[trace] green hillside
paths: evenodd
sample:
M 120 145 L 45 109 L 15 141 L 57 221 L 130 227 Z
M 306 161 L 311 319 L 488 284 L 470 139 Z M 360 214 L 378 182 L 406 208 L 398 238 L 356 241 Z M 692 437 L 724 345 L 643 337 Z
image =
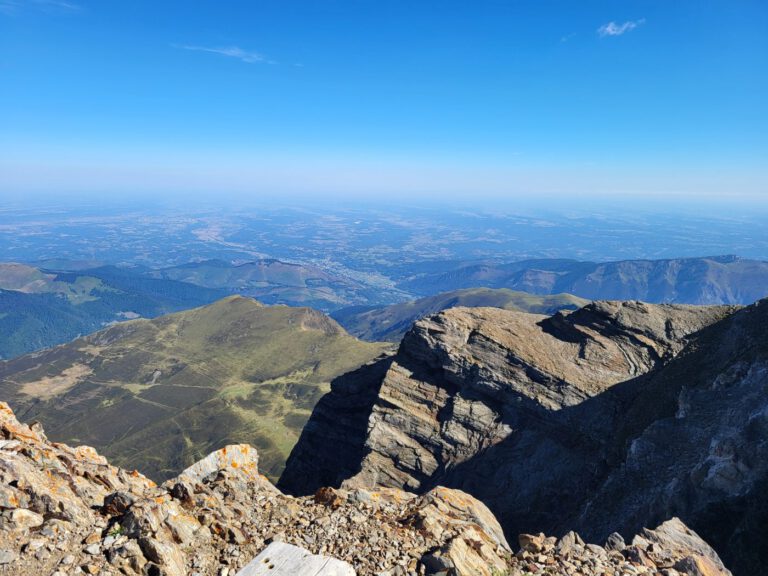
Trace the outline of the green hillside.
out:
M 234 295 L 204 307 L 153 319 L 124 322 L 55 348 L 0 363 L 0 397 L 9 402 L 22 418 L 42 421 L 53 440 L 92 445 L 119 464 L 139 468 L 157 479 L 165 479 L 211 451 L 230 443 L 246 442 L 258 447 L 263 472 L 276 479 L 316 401 L 328 390 L 332 378 L 356 368 L 385 352 L 389 345 L 357 341 L 324 314 L 307 308 L 266 307 L 251 299 Z
M 72 304 L 76 304 L 96 299 L 93 293 L 105 288 L 103 282 L 96 277 L 84 275 L 71 275 L 72 279 L 60 279 L 58 274 L 20 263 L 0 263 L 0 290 L 15 291 L 27 294 L 54 294 L 62 297 Z
M 506 289 L 472 288 L 442 293 L 437 295 L 394 305 L 372 308 L 346 308 L 331 315 L 352 334 L 365 340 L 398 342 L 415 321 L 423 317 L 446 309 L 460 306 L 471 307 L 493 307 L 542 314 L 550 314 L 563 309 L 575 309 L 584 305 L 589 301 L 567 294 L 559 294 L 542 296 Z

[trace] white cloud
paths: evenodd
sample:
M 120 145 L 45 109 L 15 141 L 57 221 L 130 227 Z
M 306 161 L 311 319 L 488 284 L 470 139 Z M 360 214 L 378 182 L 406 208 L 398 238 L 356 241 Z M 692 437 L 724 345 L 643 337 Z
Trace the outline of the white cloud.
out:
M 187 45 L 177 46 L 185 50 L 207 52 L 238 59 L 247 63 L 267 63 L 272 64 L 275 63 L 259 53 L 245 50 L 236 46 L 226 47 L 210 47 Z
M 0 11 L 10 13 L 23 8 L 34 8 L 46 10 L 48 9 L 69 10 L 78 10 L 81 8 L 78 4 L 65 0 L 0 0 Z
M 602 37 L 611 36 L 620 36 L 632 30 L 645 23 L 645 18 L 633 21 L 627 21 L 620 24 L 612 21 L 599 27 L 597 30 L 598 35 Z
M 74 3 L 63 0 L 31 0 L 31 3 L 36 4 L 40 6 L 46 6 L 60 8 L 64 9 L 75 10 L 80 9 L 80 6 Z

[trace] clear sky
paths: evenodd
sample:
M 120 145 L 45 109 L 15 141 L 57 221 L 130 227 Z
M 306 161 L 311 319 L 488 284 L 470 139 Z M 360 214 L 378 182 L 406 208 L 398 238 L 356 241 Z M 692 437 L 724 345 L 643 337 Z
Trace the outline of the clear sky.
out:
M 439 0 L 214 0 L 179 1 L 107 0 L 0 0 L 0 196 L 38 192 L 60 194 L 313 193 L 485 196 L 544 195 L 617 195 L 745 197 L 768 203 L 768 3 L 764 0 Z

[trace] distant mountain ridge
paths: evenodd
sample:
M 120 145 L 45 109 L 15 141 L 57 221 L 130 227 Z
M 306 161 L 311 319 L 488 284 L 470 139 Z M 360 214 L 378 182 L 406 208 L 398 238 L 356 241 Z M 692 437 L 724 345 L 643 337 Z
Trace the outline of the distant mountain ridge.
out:
M 404 298 L 390 290 L 375 288 L 345 276 L 325 271 L 318 267 L 284 262 L 276 259 L 263 259 L 241 264 L 234 264 L 218 260 L 193 262 L 170 268 L 155 270 L 141 266 L 117 266 L 94 262 L 45 261 L 35 265 L 19 263 L 0 263 L 0 360 L 61 344 L 103 328 L 112 323 L 140 317 L 151 318 L 208 304 L 232 294 L 255 297 L 267 304 L 281 304 L 313 307 L 325 312 L 353 304 L 390 303 Z
M 147 278 L 132 271 L 111 266 L 102 266 L 80 271 L 59 271 L 13 263 L 0 264 L 0 359 L 13 357 L 63 343 L 102 328 L 111 323 L 137 317 L 152 317 L 206 304 L 226 296 L 226 292 L 171 280 Z
M 506 288 L 537 294 L 567 293 L 590 300 L 639 300 L 651 303 L 674 303 L 707 305 L 724 304 L 750 304 L 768 295 L 768 262 L 744 259 L 734 256 L 716 256 L 710 257 L 655 260 L 631 260 L 601 263 L 558 259 L 529 260 L 511 263 L 467 265 L 444 272 L 431 273 L 401 281 L 399 287 L 407 291 L 422 295 L 430 295 L 438 292 L 477 287 Z
M 355 336 L 370 341 L 387 341 L 398 342 L 416 320 L 446 309 L 462 306 L 467 307 L 490 307 L 543 314 L 551 314 L 560 310 L 573 310 L 587 304 L 587 300 L 567 294 L 543 295 L 535 295 L 507 289 L 474 288 L 453 291 L 430 296 L 416 300 L 388 306 L 357 308 L 344 308 L 330 315 Z
M 558 294 L 569 294 L 584 300 L 633 299 L 656 303 L 719 304 L 748 304 L 768 294 L 768 262 L 742 259 L 734 256 L 662 260 L 636 260 L 602 263 L 557 259 L 543 259 L 509 263 L 459 264 L 455 262 L 424 262 L 424 272 L 413 275 L 413 266 L 391 278 L 364 273 L 340 272 L 329 266 L 291 263 L 272 258 L 237 264 L 219 260 L 205 260 L 157 270 L 141 266 L 112 266 L 97 262 L 48 260 L 36 265 L 0 262 L 0 360 L 67 342 L 111 323 L 137 317 L 153 317 L 210 303 L 228 295 L 239 294 L 254 297 L 265 303 L 307 306 L 332 314 L 356 334 L 367 339 L 396 341 L 415 319 L 454 305 L 510 307 L 504 295 L 492 295 L 484 289 L 507 289 L 536 296 L 553 296 L 555 302 L 547 309 L 518 296 L 519 309 L 547 313 L 558 309 Z M 414 295 L 433 299 L 407 303 Z M 469 291 L 451 296 L 440 294 L 459 290 Z M 373 311 L 391 305 L 388 311 Z M 566 302 L 561 308 L 573 307 Z

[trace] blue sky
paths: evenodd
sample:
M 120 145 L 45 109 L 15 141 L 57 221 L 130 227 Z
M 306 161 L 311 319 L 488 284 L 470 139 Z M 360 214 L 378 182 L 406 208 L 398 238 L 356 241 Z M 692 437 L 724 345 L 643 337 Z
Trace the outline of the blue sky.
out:
M 0 194 L 60 194 L 311 193 L 513 197 L 517 195 L 739 197 L 768 202 L 768 5 L 765 1 L 478 0 L 426 2 L 398 0 L 234 1 L 0 0 Z

